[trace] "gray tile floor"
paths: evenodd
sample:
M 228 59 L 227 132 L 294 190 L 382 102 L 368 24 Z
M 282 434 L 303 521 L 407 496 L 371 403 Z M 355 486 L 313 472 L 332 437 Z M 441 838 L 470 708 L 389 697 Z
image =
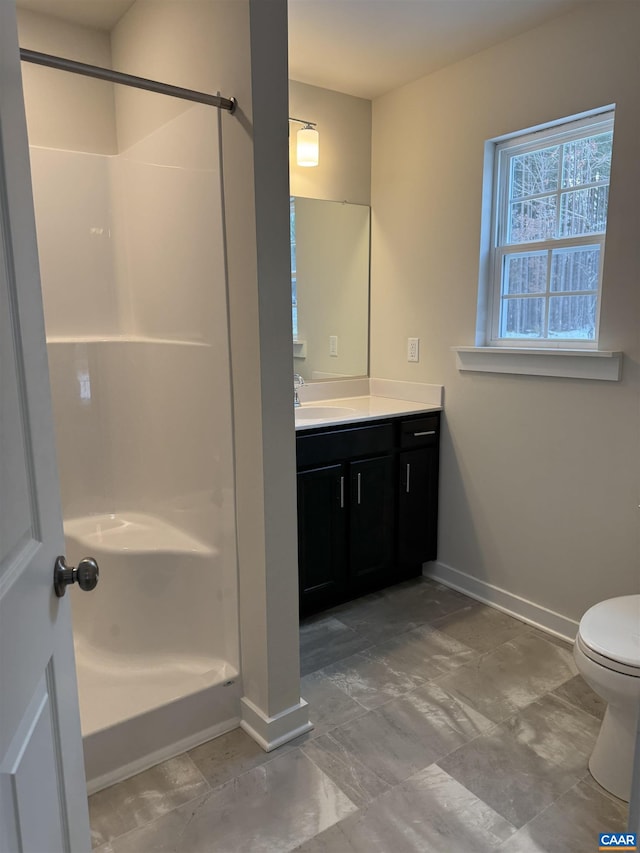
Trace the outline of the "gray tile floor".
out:
M 627 806 L 602 790 L 588 774 L 587 763 L 605 707 L 576 672 L 570 647 L 512 618 L 429 581 L 419 578 L 306 620 L 301 627 L 302 696 L 310 702 L 313 732 L 267 755 L 239 729 L 89 798 L 94 848 L 103 853 L 145 853 L 152 850 L 179 853 L 287 853 L 477 853 L 500 850 L 518 853 L 584 853 L 597 850 L 599 832 L 625 830 Z

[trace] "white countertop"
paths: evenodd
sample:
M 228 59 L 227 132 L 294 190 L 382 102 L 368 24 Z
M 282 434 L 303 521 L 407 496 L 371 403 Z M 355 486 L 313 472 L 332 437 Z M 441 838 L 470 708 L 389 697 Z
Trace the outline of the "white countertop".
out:
M 354 397 L 343 397 L 304 403 L 295 408 L 295 432 L 330 425 L 372 420 L 394 416 L 442 411 L 442 406 L 380 396 L 367 395 Z

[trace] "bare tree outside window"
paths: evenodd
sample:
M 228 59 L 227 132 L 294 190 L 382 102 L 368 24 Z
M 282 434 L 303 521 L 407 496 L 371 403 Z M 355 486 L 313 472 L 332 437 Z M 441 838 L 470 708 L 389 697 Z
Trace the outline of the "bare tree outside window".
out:
M 496 238 L 494 253 L 495 308 L 490 338 L 495 342 L 557 342 L 593 343 L 597 341 L 599 300 L 608 204 L 613 135 L 613 114 L 607 114 L 588 121 L 572 122 L 544 132 L 515 138 L 496 146 L 497 192 L 494 227 Z

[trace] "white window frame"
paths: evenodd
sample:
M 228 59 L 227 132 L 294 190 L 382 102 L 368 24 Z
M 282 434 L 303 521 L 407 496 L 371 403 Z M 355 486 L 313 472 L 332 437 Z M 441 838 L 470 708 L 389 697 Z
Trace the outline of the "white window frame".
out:
M 498 348 L 522 349 L 597 349 L 598 341 L 606 231 L 577 237 L 554 237 L 544 240 L 519 243 L 507 243 L 509 188 L 510 163 L 513 157 L 539 148 L 565 143 L 592 134 L 614 131 L 614 109 L 608 109 L 586 117 L 568 119 L 545 128 L 510 136 L 493 142 L 493 187 L 490 230 L 491 240 L 486 312 L 487 324 L 485 345 Z M 577 247 L 595 245 L 600 246 L 595 335 L 593 340 L 562 338 L 500 338 L 501 307 L 503 302 L 502 283 L 504 259 L 511 254 L 517 255 L 545 251 L 550 264 L 553 249 Z M 548 271 L 545 297 L 545 320 L 548 312 L 550 296 L 550 275 Z M 563 190 L 559 185 L 557 189 L 557 215 L 560 216 L 560 196 Z M 586 185 L 584 189 L 608 184 L 608 180 Z M 595 291 L 587 291 L 591 296 Z

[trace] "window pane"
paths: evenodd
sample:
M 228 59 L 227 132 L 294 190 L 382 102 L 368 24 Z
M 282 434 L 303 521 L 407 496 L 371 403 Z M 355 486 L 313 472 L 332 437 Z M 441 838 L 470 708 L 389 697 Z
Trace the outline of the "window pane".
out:
M 505 257 L 505 265 L 503 289 L 504 294 L 522 294 L 545 293 L 546 289 L 547 265 L 547 251 L 541 252 L 509 255 Z
M 605 232 L 606 228 L 609 186 L 601 186 L 583 190 L 563 193 L 561 197 L 560 226 L 561 236 L 566 237 Z
M 544 312 L 545 298 L 518 298 L 504 301 L 502 307 L 502 323 L 501 338 L 539 338 L 544 337 Z
M 520 243 L 548 239 L 554 236 L 556 217 L 556 196 L 551 196 L 524 202 L 517 202 L 510 204 L 508 237 L 507 243 Z
M 597 295 L 589 295 L 551 297 L 549 311 L 549 338 L 557 338 L 589 340 L 595 340 Z
M 577 248 L 554 250 L 552 254 L 551 281 L 551 291 L 598 290 L 600 255 L 600 247 L 596 245 Z
M 296 268 L 296 239 L 295 216 L 295 201 L 294 197 L 290 197 L 290 235 L 291 257 L 291 266 L 292 272 L 295 276 Z
M 566 143 L 563 147 L 563 163 L 562 188 L 569 188 L 599 181 L 608 181 L 610 176 L 610 169 L 613 133 L 609 132 Z
M 559 145 L 512 157 L 511 163 L 511 199 L 521 198 L 556 190 L 558 186 L 558 171 L 560 151 Z

